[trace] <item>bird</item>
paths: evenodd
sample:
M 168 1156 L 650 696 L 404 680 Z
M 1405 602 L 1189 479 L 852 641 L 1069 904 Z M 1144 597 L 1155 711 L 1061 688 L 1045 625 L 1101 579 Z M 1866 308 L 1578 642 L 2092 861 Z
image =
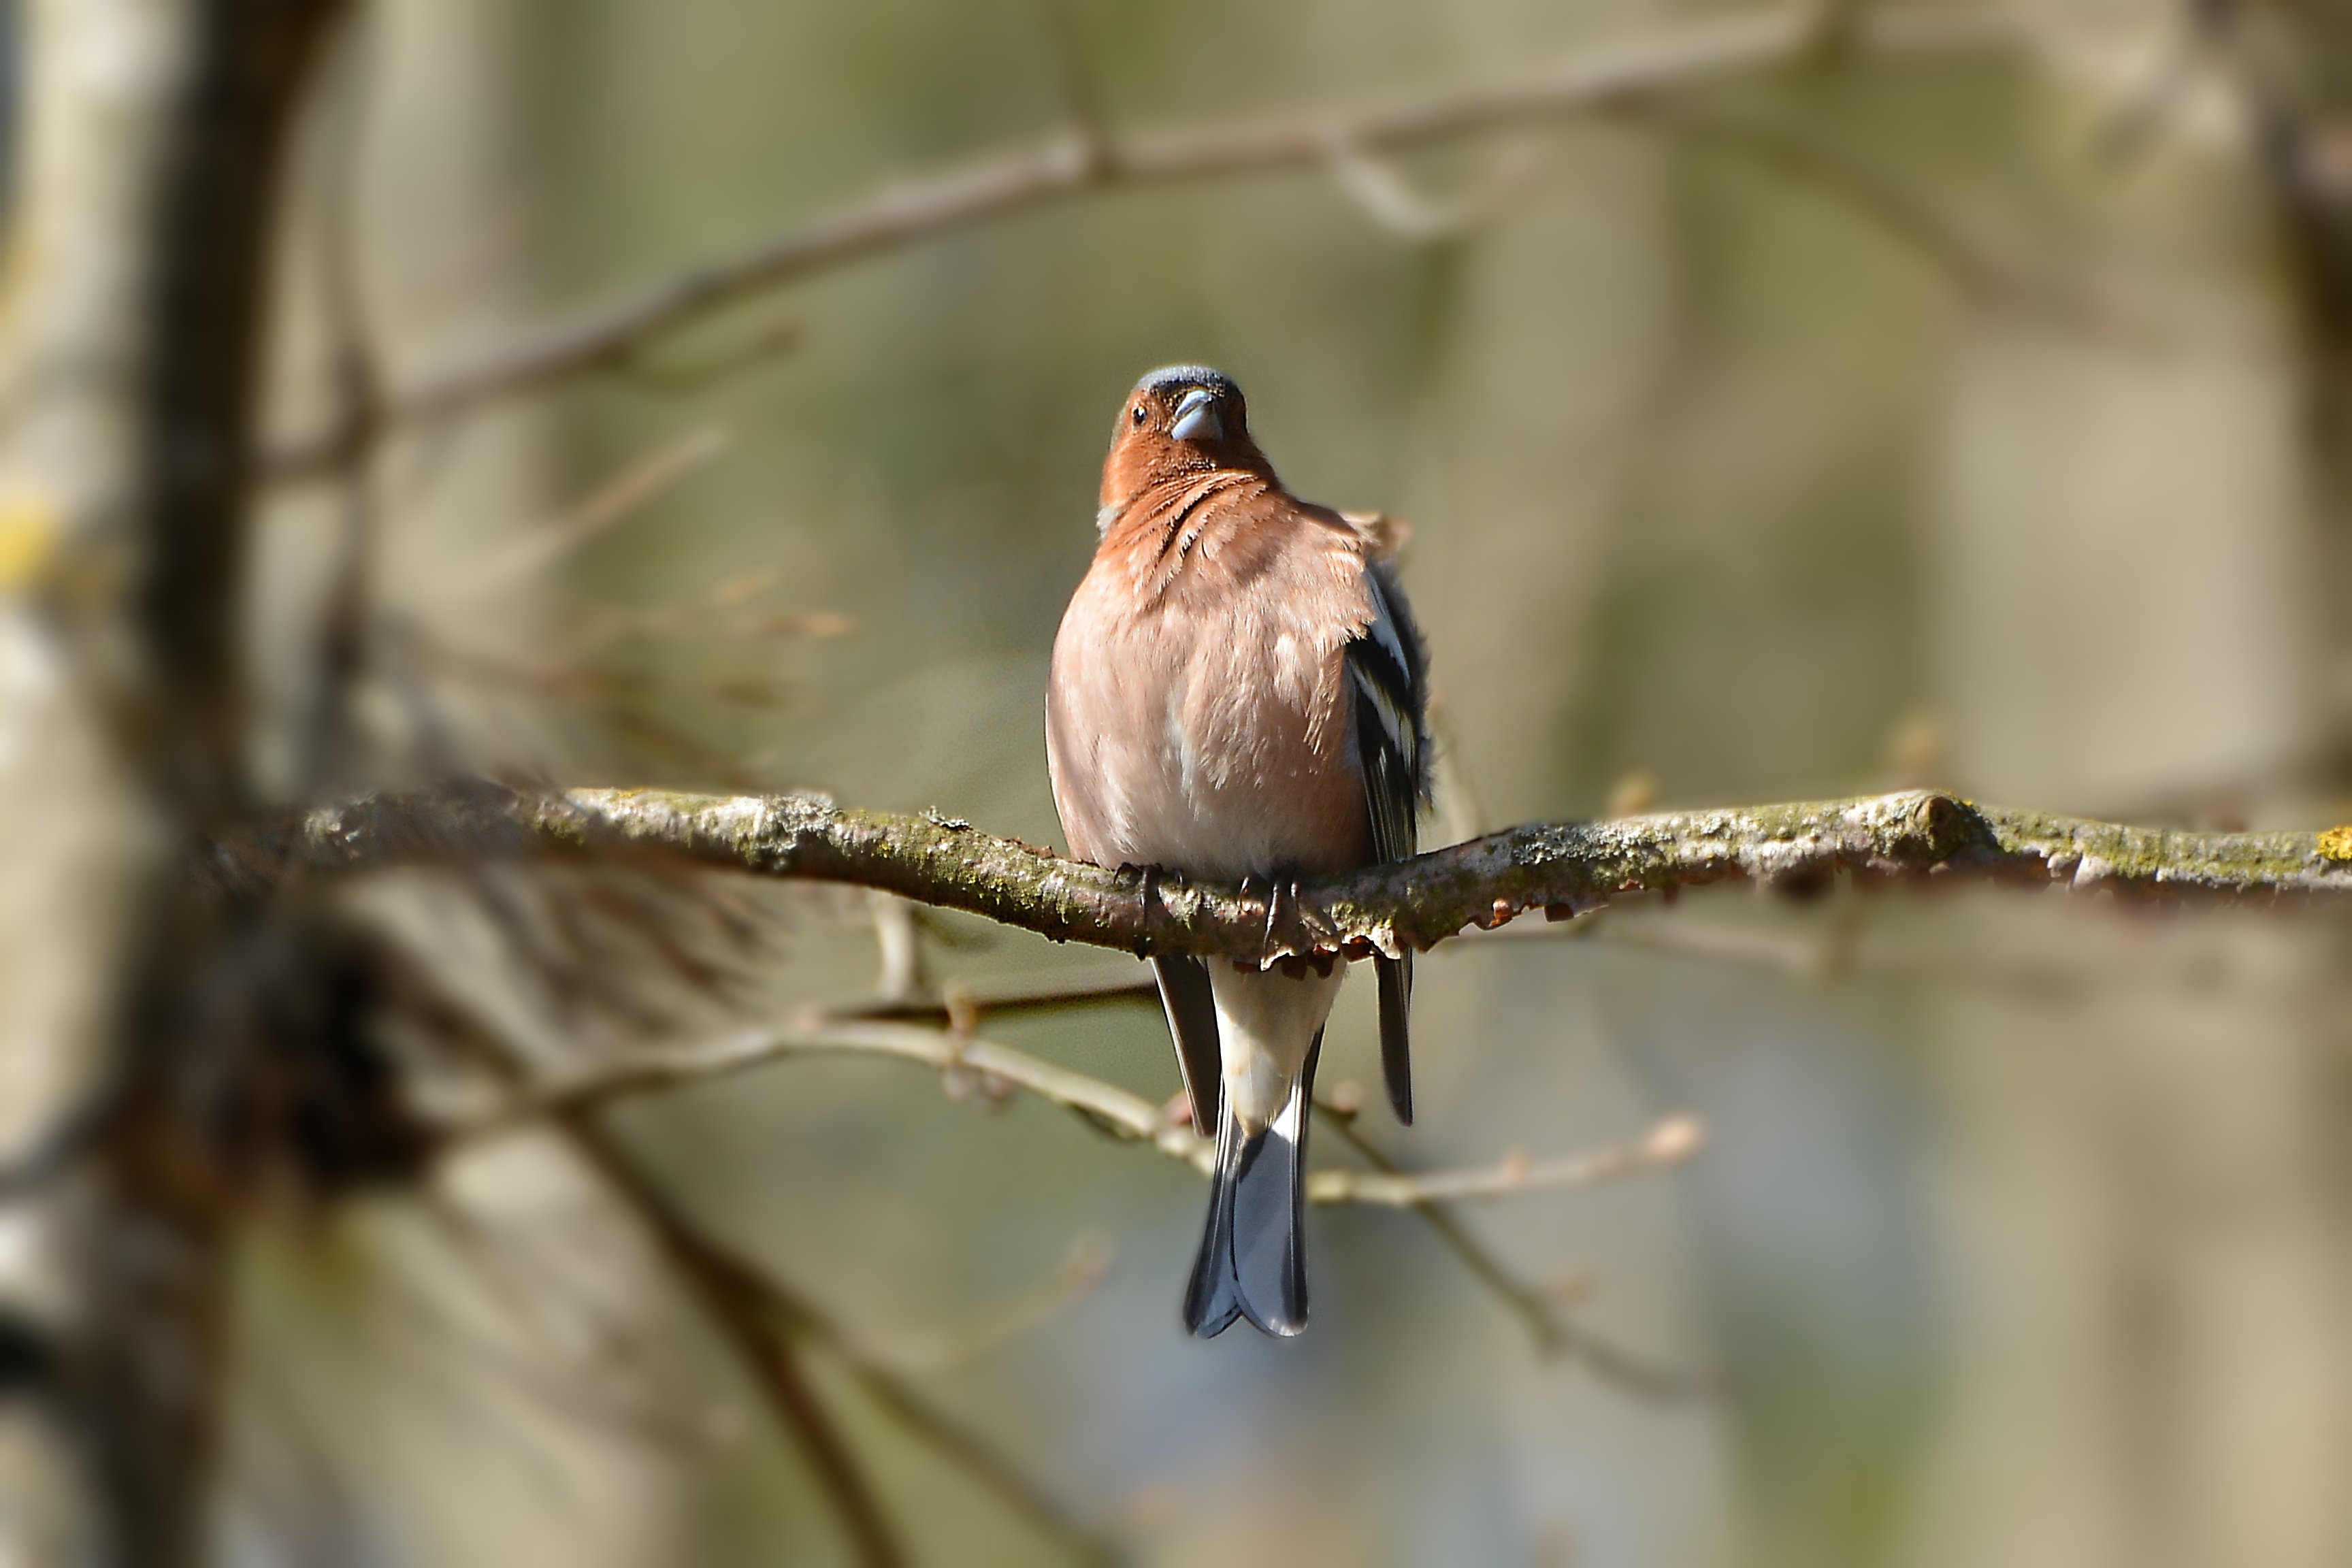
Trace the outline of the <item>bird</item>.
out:
M 1228 374 L 1202 365 L 1173 365 L 1146 374 L 1121 405 L 1101 479 L 1096 552 L 1058 626 L 1047 679 L 1045 739 L 1052 793 L 1072 856 L 1108 868 L 1169 874 L 1267 889 L 1270 912 L 1303 877 L 1411 858 L 1430 790 L 1426 650 L 1393 571 L 1383 521 L 1307 503 L 1288 492 L 1250 432 L 1244 393 Z M 1209 1339 L 1240 1318 L 1277 1338 L 1297 1335 L 1307 1324 L 1304 1164 L 1316 1061 L 1345 970 L 1328 959 L 1268 967 L 1179 955 L 1150 959 L 1198 1133 L 1216 1139 L 1208 1215 L 1182 1305 L 1184 1327 Z M 1413 972 L 1410 954 L 1375 957 L 1383 1084 L 1400 1122 L 1412 1120 L 1408 1016 Z

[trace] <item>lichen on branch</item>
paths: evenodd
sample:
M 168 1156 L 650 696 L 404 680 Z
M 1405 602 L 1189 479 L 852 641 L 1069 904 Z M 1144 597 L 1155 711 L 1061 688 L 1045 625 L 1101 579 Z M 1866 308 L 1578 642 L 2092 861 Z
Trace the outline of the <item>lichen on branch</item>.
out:
M 651 855 L 759 875 L 856 884 L 982 916 L 1052 938 L 1147 954 L 1188 953 L 1260 963 L 1428 948 L 1470 927 L 1492 928 L 1534 908 L 1560 919 L 1632 894 L 1741 879 L 1796 891 L 1825 887 L 1841 874 L 1864 881 L 1981 882 L 2063 888 L 2138 900 L 2273 903 L 2352 902 L 2352 862 L 2340 850 L 2342 831 L 2217 834 L 2127 826 L 1989 805 L 1939 791 L 1519 826 L 1403 861 L 1275 889 L 1193 882 L 1174 872 L 1096 867 L 949 818 L 846 809 L 818 795 L 722 796 L 663 791 L 590 788 L 524 793 L 477 785 L 378 796 L 287 817 L 267 839 L 223 852 L 241 878 L 273 878 L 293 868 L 329 874 L 452 858 L 549 851 Z

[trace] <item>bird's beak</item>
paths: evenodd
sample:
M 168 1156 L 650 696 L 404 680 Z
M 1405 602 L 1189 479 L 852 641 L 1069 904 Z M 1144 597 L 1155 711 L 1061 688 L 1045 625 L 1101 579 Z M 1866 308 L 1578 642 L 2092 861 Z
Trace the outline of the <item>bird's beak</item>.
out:
M 1219 440 L 1224 437 L 1225 430 L 1213 394 L 1205 389 L 1194 388 L 1184 395 L 1178 404 L 1170 434 L 1175 440 Z

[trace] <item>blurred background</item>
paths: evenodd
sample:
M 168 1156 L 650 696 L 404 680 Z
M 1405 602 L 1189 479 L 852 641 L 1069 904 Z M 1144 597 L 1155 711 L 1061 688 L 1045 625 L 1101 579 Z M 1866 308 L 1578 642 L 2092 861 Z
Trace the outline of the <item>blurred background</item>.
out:
M 2004 804 L 2181 826 L 2321 826 L 2352 816 L 2352 516 L 2338 408 L 2352 45 L 2325 7 L 2106 0 L 1995 13 L 1885 47 L 1860 6 L 1822 10 L 1811 45 L 1607 109 L 1174 183 L 1122 182 L 871 247 L 565 377 L 274 484 L 258 516 L 242 620 L 258 792 L 299 802 L 447 776 L 827 793 L 1058 845 L 1042 754 L 1042 680 L 1060 609 L 1089 560 L 1098 464 L 1125 388 L 1160 363 L 1210 362 L 1242 382 L 1262 444 L 1301 495 L 1410 521 L 1402 574 L 1432 645 L 1443 763 L 1433 847 L 1521 821 L 1947 785 Z M 387 1181 L 270 1187 L 236 1228 L 218 1531 L 223 1561 L 257 1563 L 847 1563 L 843 1467 L 914 1563 L 2279 1565 L 2352 1563 L 2352 930 L 2320 915 L 2154 914 L 2025 892 L 1837 892 L 1800 904 L 1729 891 L 1447 942 L 1422 964 L 1418 1126 L 1366 1112 L 1355 1136 L 1414 1170 L 1606 1149 L 1688 1114 L 1707 1143 L 1675 1169 L 1456 1206 L 1450 1235 L 1413 1213 L 1332 1205 L 1311 1215 L 1316 1323 L 1301 1342 L 1187 1341 L 1175 1314 L 1204 1198 L 1195 1173 L 1031 1097 L 868 1056 L 798 1059 L 600 1112 L 606 1163 L 547 1131 L 475 1138 Z M 415 385 L 603 301 L 987 153 L 1418 101 L 1772 13 L 1635 0 L 1103 6 L 1066 0 L 752 6 L 719 0 L 376 0 L 323 56 L 284 187 L 268 426 L 284 442 L 333 425 L 355 387 Z M 845 892 L 513 866 L 376 878 L 309 917 L 394 953 L 438 998 L 370 1014 L 370 1059 L 415 1064 L 415 1097 L 472 1092 L 435 1052 L 474 1029 L 549 1072 L 831 1006 L 1134 979 L 1129 960 Z M 776 1417 L 777 1388 L 613 1182 L 611 1164 L 793 1302 L 779 1323 L 816 1426 Z M 984 1015 L 987 1037 L 1161 1101 L 1178 1082 L 1155 1005 Z M 1323 1081 L 1376 1081 L 1368 983 L 1343 997 Z M 1321 1163 L 1364 1158 L 1327 1123 Z

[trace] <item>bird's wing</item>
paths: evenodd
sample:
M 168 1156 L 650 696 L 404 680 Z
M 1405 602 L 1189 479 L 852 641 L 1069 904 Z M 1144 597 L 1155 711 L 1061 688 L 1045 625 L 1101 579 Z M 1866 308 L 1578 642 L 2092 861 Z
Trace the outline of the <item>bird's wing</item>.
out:
M 1416 852 L 1419 810 L 1428 793 L 1429 744 L 1425 728 L 1425 655 L 1408 607 L 1383 562 L 1367 561 L 1364 578 L 1371 613 L 1364 629 L 1344 650 L 1354 710 L 1354 730 L 1375 857 L 1382 862 L 1408 858 Z M 1401 1122 L 1412 1121 L 1409 1015 L 1412 958 L 1409 952 L 1397 959 L 1376 957 L 1383 1075 L 1391 1103 Z
M 1203 1138 L 1216 1135 L 1222 1086 L 1221 1041 L 1208 965 L 1200 959 L 1175 956 L 1150 960 L 1175 1045 L 1195 1129 Z

